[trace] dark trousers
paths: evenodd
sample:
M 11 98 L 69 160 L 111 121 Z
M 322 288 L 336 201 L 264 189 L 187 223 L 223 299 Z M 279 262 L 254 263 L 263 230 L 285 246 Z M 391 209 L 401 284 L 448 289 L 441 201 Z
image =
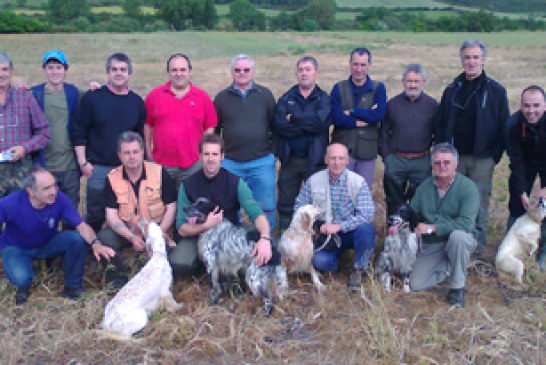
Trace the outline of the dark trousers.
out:
M 525 177 L 526 185 L 525 190 L 529 196 L 535 180 L 537 176 L 540 178 L 540 186 L 541 188 L 546 186 L 546 166 L 529 165 L 525 165 Z M 516 218 L 526 213 L 522 204 L 520 192 L 515 192 L 514 180 L 515 180 L 512 173 L 509 178 L 509 190 L 510 194 L 509 203 L 509 209 L 510 215 Z

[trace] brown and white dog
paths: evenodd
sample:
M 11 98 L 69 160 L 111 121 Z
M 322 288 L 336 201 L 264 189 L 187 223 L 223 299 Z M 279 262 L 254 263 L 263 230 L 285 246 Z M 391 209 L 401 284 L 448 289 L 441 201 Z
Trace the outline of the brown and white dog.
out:
M 529 206 L 527 212 L 516 220 L 506 235 L 499 248 L 495 261 L 495 265 L 498 272 L 512 276 L 516 280 L 518 284 L 522 284 L 522 279 L 524 271 L 524 265 L 523 260 L 527 257 L 532 257 L 537 250 L 541 232 L 541 222 L 546 216 L 546 197 L 533 195 L 530 199 Z
M 103 320 L 101 324 L 102 328 L 109 336 L 117 339 L 126 340 L 130 339 L 132 335 L 146 326 L 150 314 L 158 308 L 163 308 L 172 313 L 181 306 L 175 300 L 170 289 L 173 279 L 171 267 L 167 259 L 166 246 L 163 230 L 154 222 L 143 224 L 142 230 L 145 234 L 146 240 L 146 248 L 152 255 L 150 259 L 142 269 L 110 300 L 106 306 Z
M 290 273 L 301 272 L 310 274 L 314 285 L 320 292 L 324 286 L 320 280 L 318 272 L 313 268 L 312 261 L 314 251 L 313 236 L 315 232 L 313 228 L 313 224 L 321 212 L 319 208 L 312 205 L 304 205 L 296 211 L 290 225 L 282 235 L 278 244 L 278 248 L 281 254 L 282 259 Z

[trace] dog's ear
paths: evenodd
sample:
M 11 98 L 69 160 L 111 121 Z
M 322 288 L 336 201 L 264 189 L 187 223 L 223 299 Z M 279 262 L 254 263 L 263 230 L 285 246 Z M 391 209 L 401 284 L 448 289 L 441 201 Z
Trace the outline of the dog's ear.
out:
M 302 215 L 302 224 L 305 229 L 313 231 L 312 230 L 312 219 L 311 215 L 307 212 L 304 212 Z

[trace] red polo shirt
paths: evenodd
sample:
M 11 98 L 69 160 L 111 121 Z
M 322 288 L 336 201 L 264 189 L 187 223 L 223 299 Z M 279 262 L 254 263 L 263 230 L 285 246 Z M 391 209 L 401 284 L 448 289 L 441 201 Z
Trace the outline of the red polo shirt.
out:
M 206 129 L 217 126 L 217 115 L 212 100 L 206 92 L 191 84 L 188 92 L 180 99 L 176 98 L 170 87 L 170 81 L 165 84 L 154 88 L 147 96 L 145 102 L 147 114 L 146 124 L 153 126 L 153 157 L 156 162 L 164 166 L 186 168 L 192 166 L 199 158 L 199 143 Z

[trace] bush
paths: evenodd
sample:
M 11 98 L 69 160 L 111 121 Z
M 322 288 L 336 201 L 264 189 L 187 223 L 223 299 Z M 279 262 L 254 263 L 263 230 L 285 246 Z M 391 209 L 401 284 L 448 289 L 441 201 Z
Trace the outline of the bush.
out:
M 6 10 L 0 10 L 0 33 L 26 33 L 45 32 L 49 30 L 49 27 L 44 23 L 36 19 L 31 19 L 24 16 L 18 15 L 10 11 Z

